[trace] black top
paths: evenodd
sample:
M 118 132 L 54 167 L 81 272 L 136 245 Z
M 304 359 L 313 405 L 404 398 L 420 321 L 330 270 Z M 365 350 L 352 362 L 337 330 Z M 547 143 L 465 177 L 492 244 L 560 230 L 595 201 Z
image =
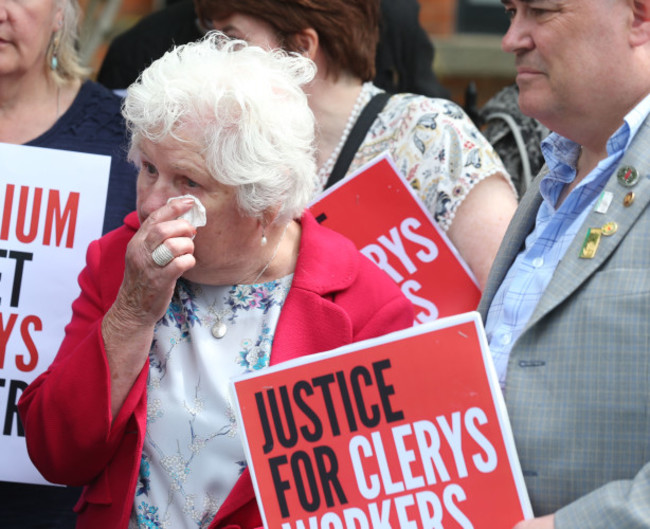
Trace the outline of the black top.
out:
M 420 7 L 417 0 L 381 0 L 380 36 L 375 60 L 376 70 L 375 85 L 391 93 L 412 93 L 433 97 L 450 98 L 450 92 L 440 84 L 433 71 L 434 47 L 428 35 L 419 22 Z
M 199 39 L 202 35 L 196 23 L 196 16 L 192 0 L 182 0 L 168 7 L 144 17 L 130 29 L 114 38 L 109 47 L 97 77 L 97 81 L 111 89 L 125 89 L 136 80 L 140 73 L 155 60 L 159 58 L 167 51 L 174 46 L 192 42 Z

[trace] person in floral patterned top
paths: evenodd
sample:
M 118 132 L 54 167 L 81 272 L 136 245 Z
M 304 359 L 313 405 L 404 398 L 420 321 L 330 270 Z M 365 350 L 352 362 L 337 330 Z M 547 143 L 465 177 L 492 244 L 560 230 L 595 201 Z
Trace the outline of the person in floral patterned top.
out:
M 371 125 L 347 170 L 348 175 L 387 150 L 403 175 L 410 183 L 439 226 L 445 231 L 482 286 L 517 203 L 516 192 L 498 155 L 459 106 L 450 101 L 411 94 L 397 94 L 392 96 Z M 375 73 L 374 58 L 379 32 L 379 0 L 195 0 L 198 14 L 204 25 L 256 44 L 304 54 L 314 60 L 318 68 L 315 80 L 304 87 L 317 122 L 317 158 L 319 169 L 319 190 L 324 188 L 348 136 L 362 110 L 380 90 L 370 83 Z
M 272 52 L 214 33 L 202 41 L 179 47 L 152 64 L 128 90 L 123 110 L 131 135 L 130 157 L 139 168 L 137 210 L 126 218 L 125 225 L 90 245 L 86 267 L 80 276 L 81 294 L 73 306 L 73 316 L 60 349 L 50 368 L 23 392 L 19 406 L 30 454 L 43 476 L 54 482 L 86 486 L 77 506 L 77 528 L 250 528 L 262 526 L 231 398 L 230 381 L 233 377 L 302 355 L 317 353 L 413 325 L 413 308 L 394 282 L 343 237 L 320 225 L 305 209 L 315 190 L 314 119 L 301 86 L 311 81 L 316 68 L 309 59 L 279 51 Z

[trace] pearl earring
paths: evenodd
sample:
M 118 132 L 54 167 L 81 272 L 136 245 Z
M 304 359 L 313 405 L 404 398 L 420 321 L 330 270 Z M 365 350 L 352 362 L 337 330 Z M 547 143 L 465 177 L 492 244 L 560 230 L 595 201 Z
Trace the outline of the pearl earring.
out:
M 261 241 L 261 245 L 262 247 L 266 245 L 268 241 L 268 240 L 265 234 L 265 228 L 263 228 L 263 231 Z

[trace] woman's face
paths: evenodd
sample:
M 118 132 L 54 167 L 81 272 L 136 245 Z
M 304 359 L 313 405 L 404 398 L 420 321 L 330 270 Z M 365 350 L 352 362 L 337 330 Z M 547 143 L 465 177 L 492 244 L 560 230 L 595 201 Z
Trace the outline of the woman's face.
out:
M 261 236 L 260 222 L 242 214 L 236 204 L 235 189 L 217 182 L 208 172 L 198 146 L 192 143 L 181 142 L 169 136 L 157 144 L 145 139 L 140 143 L 141 165 L 137 182 L 137 209 L 141 223 L 153 212 L 166 204 L 169 198 L 187 194 L 196 196 L 206 208 L 207 225 L 198 229 L 194 241 L 196 266 L 183 276 L 190 280 L 203 283 L 213 283 L 215 279 L 228 278 L 233 282 L 241 279 L 242 272 L 251 261 L 257 262 Z
M 36 71 L 46 68 L 45 59 L 48 46 L 54 32 L 61 28 L 63 13 L 63 0 L 0 0 L 0 75 L 23 74 L 30 71 Z
M 249 15 L 237 13 L 234 13 L 227 18 L 210 20 L 210 25 L 211 29 L 219 30 L 230 37 L 248 42 L 249 44 L 267 49 L 278 49 L 281 45 L 274 27 L 261 18 Z

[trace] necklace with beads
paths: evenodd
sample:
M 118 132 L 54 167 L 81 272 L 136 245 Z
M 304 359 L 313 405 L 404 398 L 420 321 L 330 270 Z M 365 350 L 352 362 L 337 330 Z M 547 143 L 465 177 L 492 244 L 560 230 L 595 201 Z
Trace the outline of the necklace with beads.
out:
M 325 186 L 328 178 L 351 131 L 363 108 L 363 102 L 373 83 L 367 82 L 362 85 L 361 90 L 349 115 L 344 129 L 338 143 L 328 158 L 318 170 L 318 180 L 322 190 Z

